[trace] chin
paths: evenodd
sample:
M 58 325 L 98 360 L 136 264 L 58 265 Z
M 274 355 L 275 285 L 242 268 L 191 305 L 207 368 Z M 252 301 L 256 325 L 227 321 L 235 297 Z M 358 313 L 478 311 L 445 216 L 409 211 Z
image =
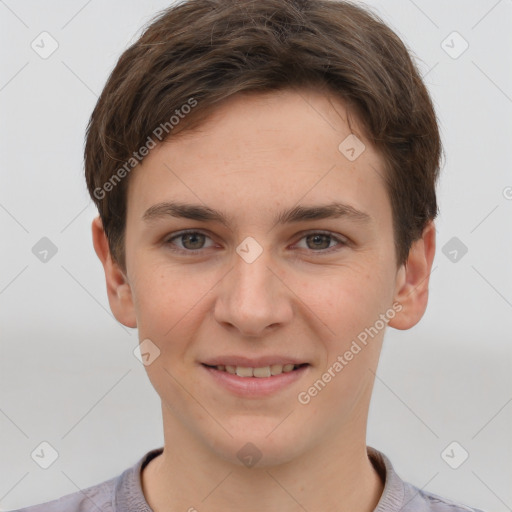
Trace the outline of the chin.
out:
M 264 421 L 264 428 L 254 428 L 256 419 L 251 419 L 246 429 L 242 421 L 237 430 L 228 428 L 233 437 L 223 436 L 214 443 L 210 438 L 209 444 L 212 451 L 220 458 L 231 464 L 249 468 L 268 468 L 288 463 L 299 456 L 305 448 L 303 444 L 304 438 L 299 441 L 299 433 L 294 434 L 282 427 L 275 427 L 280 423 L 273 421 Z M 280 435 L 276 432 L 278 428 L 282 428 Z

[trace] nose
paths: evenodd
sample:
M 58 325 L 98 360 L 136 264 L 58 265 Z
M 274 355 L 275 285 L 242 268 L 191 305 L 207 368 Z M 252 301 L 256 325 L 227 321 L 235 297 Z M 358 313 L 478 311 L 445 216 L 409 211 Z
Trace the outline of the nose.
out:
M 291 300 L 291 293 L 278 275 L 277 268 L 268 252 L 264 250 L 256 260 L 249 263 L 236 253 L 234 257 L 234 268 L 225 276 L 220 285 L 215 305 L 214 314 L 217 321 L 230 329 L 236 329 L 241 335 L 249 337 L 260 337 L 277 328 L 291 322 L 293 311 Z

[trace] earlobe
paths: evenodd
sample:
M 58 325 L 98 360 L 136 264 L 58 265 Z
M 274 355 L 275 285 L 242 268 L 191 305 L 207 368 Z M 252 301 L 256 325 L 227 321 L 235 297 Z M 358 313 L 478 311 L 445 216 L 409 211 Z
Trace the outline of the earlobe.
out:
M 434 222 L 430 221 L 425 228 L 421 237 L 412 244 L 406 264 L 402 265 L 397 274 L 394 300 L 400 304 L 402 308 L 399 314 L 390 321 L 388 325 L 397 329 L 408 329 L 417 324 L 424 314 L 427 306 L 428 300 L 429 283 L 435 251 L 436 232 Z
M 103 228 L 101 219 L 98 215 L 92 222 L 92 232 L 93 244 L 95 251 L 103 266 L 105 274 L 107 293 L 111 310 L 117 320 L 125 326 L 133 328 L 137 326 L 131 287 L 129 282 L 125 274 L 120 268 L 118 264 L 113 261 L 110 250 L 107 238 Z

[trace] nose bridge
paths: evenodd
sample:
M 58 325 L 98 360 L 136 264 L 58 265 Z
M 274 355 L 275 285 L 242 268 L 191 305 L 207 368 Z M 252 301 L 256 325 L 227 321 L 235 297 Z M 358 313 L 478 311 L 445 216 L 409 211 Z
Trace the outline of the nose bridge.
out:
M 238 329 L 242 334 L 256 336 L 261 334 L 268 327 L 286 323 L 291 317 L 291 307 L 286 293 L 286 289 L 271 269 L 275 266 L 270 251 L 265 249 L 254 239 L 248 236 L 237 248 L 233 259 L 234 267 L 225 277 L 221 286 L 215 309 L 215 314 L 218 322 L 230 324 Z

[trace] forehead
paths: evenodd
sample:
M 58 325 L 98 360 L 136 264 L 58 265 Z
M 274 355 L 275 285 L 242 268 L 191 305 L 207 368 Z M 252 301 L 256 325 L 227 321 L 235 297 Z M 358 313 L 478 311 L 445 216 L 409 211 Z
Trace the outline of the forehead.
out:
M 156 147 L 132 173 L 128 190 L 128 219 L 142 220 L 147 209 L 157 203 L 171 200 L 199 204 L 227 212 L 232 211 L 236 221 L 262 222 L 275 218 L 275 209 L 282 210 L 300 204 L 343 202 L 359 210 L 372 212 L 378 222 L 391 211 L 383 180 L 384 162 L 373 146 L 363 136 L 354 117 L 350 117 L 350 126 L 346 107 L 340 99 L 326 96 L 314 90 L 284 90 L 262 94 L 238 94 L 222 102 L 203 123 L 193 130 L 186 130 Z

